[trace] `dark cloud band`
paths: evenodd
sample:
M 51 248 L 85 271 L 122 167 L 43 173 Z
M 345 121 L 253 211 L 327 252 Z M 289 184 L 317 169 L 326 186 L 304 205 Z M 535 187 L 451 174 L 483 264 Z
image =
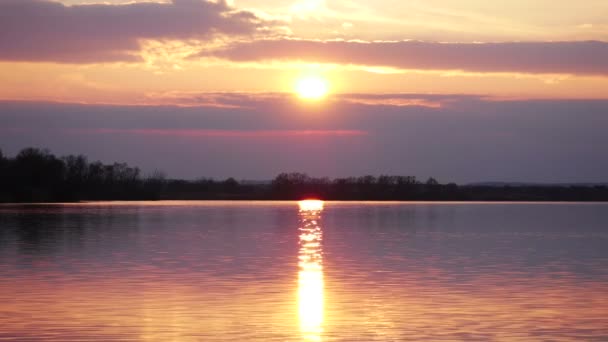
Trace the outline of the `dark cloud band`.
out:
M 608 166 L 604 147 L 608 145 L 608 100 L 499 100 L 472 96 L 411 94 L 355 94 L 341 96 L 321 106 L 307 108 L 290 95 L 212 94 L 214 103 L 231 103 L 231 108 L 206 105 L 186 107 L 168 106 L 120 106 L 19 102 L 0 102 L 0 147 L 6 155 L 13 155 L 26 146 L 46 147 L 58 154 L 84 153 L 92 158 L 110 161 L 121 160 L 141 166 L 145 170 L 162 169 L 175 177 L 197 178 L 202 175 L 224 177 L 228 174 L 240 178 L 267 179 L 284 170 L 297 170 L 320 176 L 344 176 L 371 173 L 434 175 L 447 181 L 466 182 L 493 179 L 517 181 L 570 182 L 605 182 Z M 192 95 L 198 101 L 209 104 L 206 94 Z M 415 102 L 407 106 L 391 105 L 396 100 Z M 415 103 L 438 103 L 433 107 Z
M 401 69 L 432 70 L 460 70 L 472 72 L 500 72 L 562 74 L 608 75 L 608 42 L 595 41 L 545 42 L 464 43 L 446 43 L 411 41 L 383 42 L 294 40 L 290 39 L 262 40 L 238 43 L 213 51 L 200 52 L 199 57 L 216 57 L 241 62 L 280 60 L 281 61 L 297 61 L 391 67 Z

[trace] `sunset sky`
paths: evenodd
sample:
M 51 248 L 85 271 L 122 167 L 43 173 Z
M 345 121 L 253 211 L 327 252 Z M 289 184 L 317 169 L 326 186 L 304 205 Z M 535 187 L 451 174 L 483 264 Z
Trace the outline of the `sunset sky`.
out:
M 28 146 L 47 148 L 57 154 L 84 154 L 93 160 L 128 162 L 150 172 L 159 168 L 172 177 L 196 178 L 200 177 L 268 179 L 283 171 L 302 171 L 314 176 L 357 176 L 365 174 L 395 174 L 437 177 L 441 182 L 508 181 L 558 182 L 608 182 L 608 0 L 557 1 L 543 0 L 513 0 L 506 2 L 479 0 L 334 0 L 134 1 L 112 0 L 0 0 L 0 149 L 9 156 Z M 314 98 L 304 98 L 301 86 L 310 87 Z

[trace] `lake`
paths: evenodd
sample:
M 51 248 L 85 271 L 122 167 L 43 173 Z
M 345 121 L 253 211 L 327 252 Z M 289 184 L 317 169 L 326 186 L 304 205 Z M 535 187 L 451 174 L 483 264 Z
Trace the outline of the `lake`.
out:
M 608 341 L 608 203 L 460 203 L 297 202 L 166 202 L 118 202 L 48 205 L 0 205 L 0 340 L 104 341 Z

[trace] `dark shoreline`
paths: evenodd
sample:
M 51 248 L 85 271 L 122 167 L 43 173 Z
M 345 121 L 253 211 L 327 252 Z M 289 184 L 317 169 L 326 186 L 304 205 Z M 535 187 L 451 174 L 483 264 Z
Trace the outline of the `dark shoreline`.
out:
M 104 194 L 100 196 L 90 196 L 63 198 L 61 197 L 49 198 L 48 193 L 42 192 L 22 194 L 17 194 L 16 198 L 3 194 L 0 190 L 0 203 L 76 203 L 110 201 L 268 201 L 290 201 L 311 198 L 333 201 L 355 202 L 360 201 L 403 202 L 608 202 L 608 187 L 568 187 L 518 188 L 506 187 L 498 188 L 458 186 L 446 190 L 447 185 L 437 185 L 430 189 L 423 185 L 411 190 L 413 194 L 400 196 L 384 192 L 360 194 L 333 195 L 330 186 L 313 191 L 300 190 L 297 186 L 285 192 L 277 190 L 275 186 L 236 186 L 231 192 L 215 191 L 199 191 L 195 181 L 191 186 L 180 186 L 178 191 L 169 181 L 157 192 L 147 191 L 143 192 L 137 191 L 133 193 L 120 193 L 115 196 Z M 222 188 L 221 181 L 217 184 L 218 188 Z

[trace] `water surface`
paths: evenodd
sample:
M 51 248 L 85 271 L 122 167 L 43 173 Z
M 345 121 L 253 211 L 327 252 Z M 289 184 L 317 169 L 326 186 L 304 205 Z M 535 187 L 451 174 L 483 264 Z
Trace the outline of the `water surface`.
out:
M 99 341 L 563 341 L 608 341 L 608 204 L 537 203 L 375 203 L 219 202 L 117 202 L 55 205 L 0 205 L 0 340 Z

